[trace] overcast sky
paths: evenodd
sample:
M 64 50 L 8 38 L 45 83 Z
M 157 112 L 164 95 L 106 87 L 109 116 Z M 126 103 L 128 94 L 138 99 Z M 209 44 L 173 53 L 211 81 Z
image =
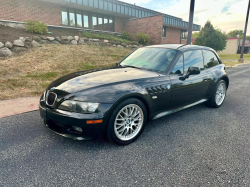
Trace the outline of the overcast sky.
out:
M 203 26 L 207 20 L 211 21 L 213 25 L 218 27 L 224 31 L 228 32 L 235 29 L 244 29 L 246 15 L 248 3 L 248 0 L 195 0 L 195 4 L 194 23 Z M 121 1 L 133 4 L 135 3 L 140 6 L 154 10 L 171 15 L 182 18 L 184 21 L 188 21 L 189 17 L 190 0 L 121 0 Z M 250 26 L 249 28 L 246 34 L 250 35 Z

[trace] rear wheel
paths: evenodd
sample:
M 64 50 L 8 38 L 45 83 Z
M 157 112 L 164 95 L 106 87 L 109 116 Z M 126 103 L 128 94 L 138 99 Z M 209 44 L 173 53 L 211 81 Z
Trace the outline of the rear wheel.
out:
M 147 113 L 146 109 L 144 105 L 140 100 L 136 99 L 128 99 L 119 104 L 115 109 L 110 119 L 107 130 L 107 135 L 110 140 L 115 143 L 119 145 L 126 145 L 131 143 L 137 139 L 141 134 L 144 128 L 147 118 Z
M 220 107 L 223 103 L 225 99 L 226 95 L 227 87 L 226 82 L 224 80 L 220 80 L 217 84 L 216 89 L 212 96 L 207 102 L 206 104 L 211 107 L 216 108 Z

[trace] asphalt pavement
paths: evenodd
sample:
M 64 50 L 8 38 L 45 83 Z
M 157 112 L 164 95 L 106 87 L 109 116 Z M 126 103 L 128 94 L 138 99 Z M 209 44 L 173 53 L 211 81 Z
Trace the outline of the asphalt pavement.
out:
M 62 137 L 46 129 L 41 120 L 38 111 L 23 114 L 0 119 L 0 186 L 14 187 L 43 186 L 83 186 L 90 187 L 107 186 L 111 187 L 126 186 L 188 186 L 192 187 L 205 186 L 250 186 L 250 65 L 243 65 L 227 70 L 230 77 L 230 85 L 225 102 L 221 108 L 217 109 L 209 108 L 202 104 L 148 123 L 141 137 L 133 144 L 123 147 L 118 146 L 106 140 L 84 141 L 76 141 Z

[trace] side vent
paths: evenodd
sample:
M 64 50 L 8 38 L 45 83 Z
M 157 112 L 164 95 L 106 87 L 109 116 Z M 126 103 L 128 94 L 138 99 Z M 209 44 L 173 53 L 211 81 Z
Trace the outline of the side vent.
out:
M 160 85 L 158 86 L 147 88 L 146 89 L 149 94 L 161 93 L 162 92 L 169 90 L 168 87 L 168 85 Z

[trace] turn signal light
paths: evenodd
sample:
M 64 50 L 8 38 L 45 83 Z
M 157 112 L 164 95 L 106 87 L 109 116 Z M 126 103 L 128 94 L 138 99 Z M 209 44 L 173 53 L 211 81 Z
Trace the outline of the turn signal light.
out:
M 99 124 L 103 122 L 103 120 L 91 120 L 86 122 L 88 123 L 86 124 Z

